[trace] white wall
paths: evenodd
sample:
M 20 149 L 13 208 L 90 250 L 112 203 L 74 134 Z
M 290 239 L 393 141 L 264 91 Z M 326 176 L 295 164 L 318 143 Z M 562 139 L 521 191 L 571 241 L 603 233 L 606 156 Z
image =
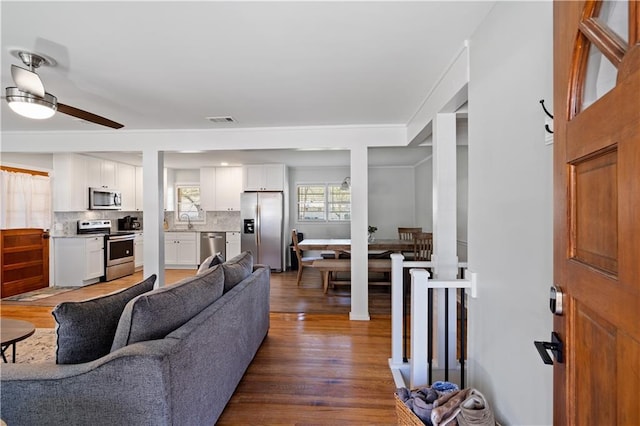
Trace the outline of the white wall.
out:
M 413 167 L 370 167 L 368 173 L 368 212 L 369 216 L 368 223 L 377 227 L 376 238 L 397 238 L 397 226 L 412 226 L 415 222 L 415 215 L 414 184 L 415 180 Z M 345 176 L 350 176 L 349 167 L 310 167 L 289 167 L 290 203 L 290 224 L 289 229 L 294 228 L 305 234 L 305 238 L 350 238 L 350 226 L 349 222 L 326 224 L 328 223 L 297 222 L 297 203 L 296 184 L 323 183 L 341 183 Z M 429 185 L 432 180 L 429 175 Z
M 29 166 L 32 170 L 53 171 L 53 154 L 32 154 L 10 153 L 3 152 L 0 157 L 0 163 L 4 165 L 11 165 L 17 167 L 22 166 L 24 167 Z
M 484 392 L 492 403 L 498 418 L 503 424 L 524 425 L 552 424 L 552 368 L 543 364 L 533 344 L 534 340 L 549 339 L 552 328 L 552 317 L 548 308 L 548 290 L 552 280 L 552 147 L 545 145 L 542 113 L 539 99 L 552 99 L 552 2 L 497 2 L 487 18 L 472 37 L 470 45 L 469 120 L 469 268 L 478 274 L 478 298 L 469 300 L 469 319 L 470 384 Z

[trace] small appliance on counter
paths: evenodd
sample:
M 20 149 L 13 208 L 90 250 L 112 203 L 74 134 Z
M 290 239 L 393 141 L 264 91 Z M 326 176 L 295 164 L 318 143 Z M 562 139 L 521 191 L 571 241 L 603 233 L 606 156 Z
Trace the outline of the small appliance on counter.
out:
M 123 217 L 125 218 L 118 219 L 118 230 L 130 231 L 131 230 L 141 230 L 141 223 L 139 222 L 137 217 L 127 216 Z

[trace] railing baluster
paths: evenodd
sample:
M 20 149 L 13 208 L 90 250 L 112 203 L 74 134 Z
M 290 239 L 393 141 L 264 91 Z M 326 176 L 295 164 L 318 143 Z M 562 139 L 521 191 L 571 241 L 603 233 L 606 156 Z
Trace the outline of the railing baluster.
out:
M 447 381 L 449 380 L 449 289 L 445 288 L 445 299 L 444 306 L 445 304 L 444 321 L 444 380 Z
M 466 350 L 465 346 L 466 338 L 466 309 L 465 305 L 466 293 L 464 288 L 461 288 L 461 302 L 460 325 L 460 349 L 461 387 L 464 388 L 465 386 L 465 354 Z
M 433 383 L 432 362 L 433 364 L 433 289 L 429 288 L 428 291 L 428 338 L 427 345 L 428 367 L 428 380 L 429 384 Z

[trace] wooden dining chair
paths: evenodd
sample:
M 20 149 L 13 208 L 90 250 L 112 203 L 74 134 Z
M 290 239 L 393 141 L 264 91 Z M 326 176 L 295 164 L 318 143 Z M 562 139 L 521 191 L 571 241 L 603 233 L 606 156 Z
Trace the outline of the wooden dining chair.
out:
M 292 241 L 293 245 L 298 261 L 297 286 L 300 285 L 304 267 L 311 267 L 313 261 L 322 259 L 322 256 L 303 256 L 302 252 L 297 244 L 299 243 L 298 238 L 297 232 L 294 228 L 292 231 Z
M 422 232 L 422 228 L 420 227 L 398 227 L 398 238 L 402 240 L 412 240 L 413 238 L 413 234 L 417 232 Z
M 410 241 L 413 240 L 413 234 L 417 232 L 422 232 L 422 227 L 398 227 L 398 238 L 401 240 L 406 240 Z M 414 253 L 411 251 L 401 251 L 406 260 L 413 260 Z
M 433 250 L 433 234 L 425 232 L 415 232 L 413 234 L 414 250 L 413 254 L 414 258 L 413 260 L 420 261 L 430 261 Z

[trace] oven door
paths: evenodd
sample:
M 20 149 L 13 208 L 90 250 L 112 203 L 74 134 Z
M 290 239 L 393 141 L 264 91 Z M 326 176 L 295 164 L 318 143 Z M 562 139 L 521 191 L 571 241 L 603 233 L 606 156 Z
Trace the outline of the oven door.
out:
M 106 267 L 134 261 L 134 236 L 133 234 L 129 236 L 115 237 L 107 237 L 106 244 Z

